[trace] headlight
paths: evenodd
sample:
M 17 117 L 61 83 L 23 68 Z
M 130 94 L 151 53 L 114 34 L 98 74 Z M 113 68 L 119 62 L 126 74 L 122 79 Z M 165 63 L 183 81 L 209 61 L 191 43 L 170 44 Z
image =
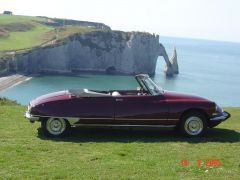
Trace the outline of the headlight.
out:
M 215 112 L 211 114 L 214 116 L 218 115 L 218 114 L 223 112 L 223 109 L 219 106 L 216 104 L 215 108 Z
M 216 112 L 221 112 L 222 114 L 223 110 L 220 106 L 216 105 Z

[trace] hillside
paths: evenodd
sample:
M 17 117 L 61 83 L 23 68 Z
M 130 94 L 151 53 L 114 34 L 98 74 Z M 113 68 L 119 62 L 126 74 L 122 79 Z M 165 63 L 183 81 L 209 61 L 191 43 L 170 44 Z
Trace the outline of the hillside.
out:
M 55 74 L 67 74 L 85 72 L 115 73 L 128 75 L 144 73 L 151 75 L 155 73 L 156 65 L 159 56 L 163 56 L 166 63 L 165 73 L 170 76 L 178 73 L 176 50 L 174 50 L 174 58 L 169 58 L 163 45 L 159 41 L 159 35 L 143 32 L 126 32 L 113 30 L 108 26 L 102 23 L 64 19 L 50 18 L 41 16 L 37 17 L 9 15 L 2 15 L 0 17 L 0 76 L 8 74 L 17 73 L 30 75 L 33 74 L 42 74 L 46 73 Z
M 56 40 L 64 38 L 72 34 L 77 33 L 81 33 L 93 31 L 97 30 L 108 29 L 106 25 L 99 23 L 95 23 L 83 21 L 79 21 L 60 19 L 56 19 L 45 17 L 17 16 L 19 15 L 8 15 L 0 14 L 0 51 L 7 51 L 25 49 L 31 48 L 37 46 Z
M 40 125 L 39 123 L 30 124 L 23 116 L 27 107 L 18 105 L 11 105 L 15 102 L 0 99 L 0 135 L 1 139 L 0 144 L 0 176 L 4 179 L 34 179 L 38 178 L 47 179 L 186 179 L 239 179 L 240 173 L 239 168 L 240 125 L 239 121 L 240 113 L 240 108 L 225 108 L 232 114 L 231 118 L 217 127 L 209 130 L 205 137 L 199 138 L 184 138 L 177 135 L 171 130 L 155 130 L 153 131 L 105 129 L 73 129 L 69 137 L 62 139 L 51 139 L 44 137 L 39 129 Z M 221 165 L 216 167 L 207 167 L 206 161 L 219 158 Z M 181 166 L 180 162 L 185 159 L 189 160 L 189 166 Z M 198 160 L 202 161 L 199 168 L 197 163 Z

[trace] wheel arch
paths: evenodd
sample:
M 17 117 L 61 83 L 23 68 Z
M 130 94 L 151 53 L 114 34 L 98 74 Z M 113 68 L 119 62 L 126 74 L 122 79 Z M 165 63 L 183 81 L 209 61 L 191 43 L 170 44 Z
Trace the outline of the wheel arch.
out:
M 188 109 L 182 112 L 182 114 L 180 116 L 178 126 L 180 124 L 184 116 L 190 113 L 197 112 L 197 113 L 201 113 L 206 119 L 207 125 L 208 123 L 208 121 L 209 117 L 207 113 L 204 109 L 198 108 L 192 108 Z
M 48 120 L 49 118 L 53 118 L 62 119 L 66 121 L 66 124 L 67 122 L 70 126 L 70 118 L 63 117 L 59 117 L 55 116 L 57 117 L 53 116 L 40 116 L 39 120 L 40 122 Z

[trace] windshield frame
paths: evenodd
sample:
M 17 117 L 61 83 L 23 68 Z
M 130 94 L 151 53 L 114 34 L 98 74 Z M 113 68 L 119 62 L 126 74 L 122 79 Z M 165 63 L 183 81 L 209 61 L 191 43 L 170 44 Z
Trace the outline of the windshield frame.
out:
M 150 92 L 148 93 L 154 96 L 159 95 L 160 95 L 164 93 L 164 90 L 160 87 L 147 75 L 137 75 L 136 78 L 139 84 L 145 91 Z M 152 88 L 150 87 L 151 85 L 152 87 Z

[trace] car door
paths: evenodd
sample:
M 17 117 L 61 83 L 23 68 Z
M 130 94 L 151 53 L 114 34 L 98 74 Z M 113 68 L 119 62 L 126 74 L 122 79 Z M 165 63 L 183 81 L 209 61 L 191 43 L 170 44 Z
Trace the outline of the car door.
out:
M 168 110 L 167 103 L 163 95 L 155 95 L 157 96 L 149 95 L 134 95 L 130 96 L 122 96 L 114 97 L 115 103 L 115 123 L 118 124 L 144 125 L 166 125 L 171 124 L 168 120 Z
M 76 117 L 80 118 L 79 123 L 84 124 L 111 124 L 114 119 L 114 99 L 110 96 L 108 97 L 80 97 L 72 99 L 69 105 L 64 105 L 69 108 L 67 109 L 73 113 L 70 115 Z

